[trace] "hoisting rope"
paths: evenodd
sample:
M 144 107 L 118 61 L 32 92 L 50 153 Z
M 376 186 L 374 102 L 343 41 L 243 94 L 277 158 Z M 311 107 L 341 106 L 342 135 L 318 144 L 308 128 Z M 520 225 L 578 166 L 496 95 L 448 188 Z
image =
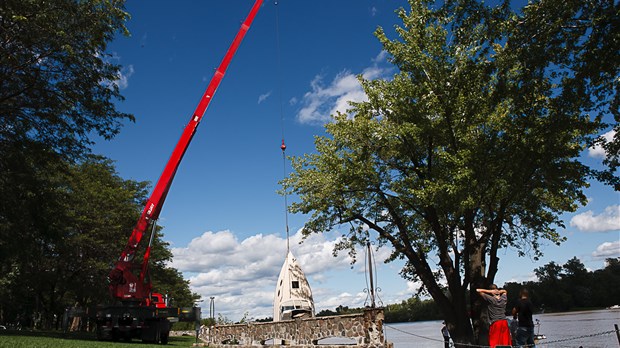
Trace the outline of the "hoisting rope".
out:
M 279 108 L 281 123 L 281 132 L 282 140 L 280 148 L 282 150 L 283 166 L 283 179 L 285 179 L 287 175 L 286 168 L 286 156 L 285 152 L 286 148 L 284 133 L 284 114 L 282 104 L 282 90 L 281 67 L 280 41 L 279 28 L 279 12 L 278 1 L 276 0 L 274 3 L 276 10 L 275 22 L 276 28 L 276 55 L 278 74 L 278 84 L 277 88 Z M 288 202 L 286 190 L 284 190 L 284 208 L 285 218 L 286 236 L 287 256 L 290 250 L 289 239 L 288 210 Z

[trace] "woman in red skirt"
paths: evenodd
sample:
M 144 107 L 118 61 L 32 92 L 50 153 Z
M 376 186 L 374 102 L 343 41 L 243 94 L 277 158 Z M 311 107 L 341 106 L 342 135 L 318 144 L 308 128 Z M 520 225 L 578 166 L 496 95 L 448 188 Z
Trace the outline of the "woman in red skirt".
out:
M 488 304 L 487 308 L 490 325 L 489 332 L 489 345 L 493 348 L 497 346 L 511 346 L 512 342 L 506 316 L 507 292 L 503 289 L 498 289 L 496 285 L 491 285 L 489 290 L 485 289 L 475 289 L 484 299 Z

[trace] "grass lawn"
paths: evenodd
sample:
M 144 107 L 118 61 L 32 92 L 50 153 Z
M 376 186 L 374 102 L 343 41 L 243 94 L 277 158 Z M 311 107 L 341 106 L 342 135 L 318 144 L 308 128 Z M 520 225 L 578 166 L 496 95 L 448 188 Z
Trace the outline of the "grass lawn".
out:
M 120 342 L 102 341 L 96 340 L 95 335 L 88 333 L 64 333 L 56 331 L 32 331 L 22 330 L 18 331 L 10 330 L 0 330 L 0 348 L 130 348 L 179 347 L 191 347 L 196 341 L 195 336 L 170 337 L 168 345 L 146 344 L 136 339 L 131 342 L 118 341 Z

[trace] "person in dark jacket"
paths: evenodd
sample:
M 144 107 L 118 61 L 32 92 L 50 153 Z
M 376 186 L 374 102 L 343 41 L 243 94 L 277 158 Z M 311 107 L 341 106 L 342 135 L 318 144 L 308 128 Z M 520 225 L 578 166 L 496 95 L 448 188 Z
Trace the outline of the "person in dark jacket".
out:
M 524 287 L 520 292 L 518 304 L 512 309 L 512 314 L 518 316 L 518 326 L 516 336 L 516 342 L 518 347 L 535 347 L 534 336 L 534 324 L 532 316 L 534 309 L 533 305 L 529 298 L 529 291 Z

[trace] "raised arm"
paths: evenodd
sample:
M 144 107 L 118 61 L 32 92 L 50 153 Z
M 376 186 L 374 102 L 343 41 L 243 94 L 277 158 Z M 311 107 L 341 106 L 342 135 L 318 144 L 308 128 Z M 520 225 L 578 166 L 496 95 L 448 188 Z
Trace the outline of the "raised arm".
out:
M 482 293 L 490 295 L 500 294 L 499 295 L 507 294 L 507 291 L 504 289 L 493 289 L 493 290 L 477 288 L 476 290 L 477 292 L 482 294 Z

